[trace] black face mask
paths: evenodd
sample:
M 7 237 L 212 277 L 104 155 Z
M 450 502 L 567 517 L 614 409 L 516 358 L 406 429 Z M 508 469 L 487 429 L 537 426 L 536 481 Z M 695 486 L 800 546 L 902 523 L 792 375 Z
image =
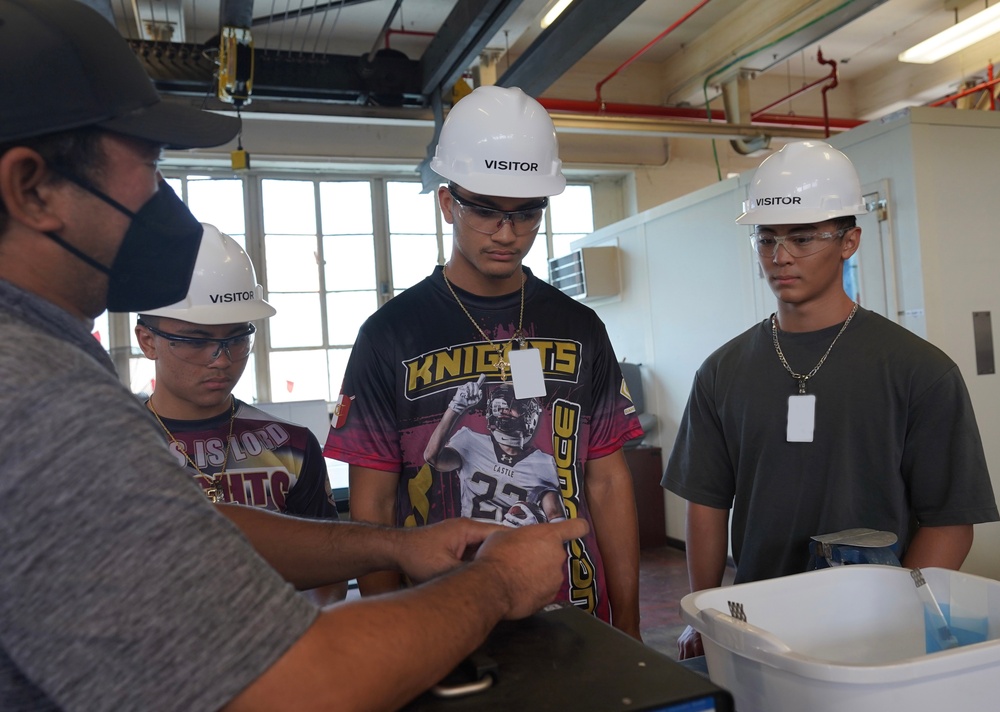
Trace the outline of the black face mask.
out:
M 79 177 L 56 170 L 64 177 L 131 218 L 131 222 L 110 268 L 94 259 L 52 232 L 44 233 L 75 256 L 108 276 L 107 309 L 112 312 L 142 312 L 176 303 L 186 296 L 197 258 L 203 227 L 165 181 L 161 180 L 158 190 L 135 214 Z

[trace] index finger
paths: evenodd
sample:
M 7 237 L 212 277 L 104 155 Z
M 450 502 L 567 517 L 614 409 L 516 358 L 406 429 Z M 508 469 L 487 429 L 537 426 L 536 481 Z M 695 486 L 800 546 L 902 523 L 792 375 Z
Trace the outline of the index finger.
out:
M 569 540 L 583 538 L 590 530 L 590 524 L 584 519 L 578 518 L 574 518 L 557 522 L 541 525 L 547 528 L 554 528 L 554 533 L 561 537 L 564 542 Z

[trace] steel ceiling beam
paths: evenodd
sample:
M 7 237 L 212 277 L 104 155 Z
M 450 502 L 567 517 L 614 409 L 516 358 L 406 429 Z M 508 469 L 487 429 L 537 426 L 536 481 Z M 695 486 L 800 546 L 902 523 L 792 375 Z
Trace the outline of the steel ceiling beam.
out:
M 458 0 L 421 59 L 422 82 L 421 87 L 422 93 L 429 96 L 454 84 L 474 62 L 488 43 L 500 30 L 504 24 L 521 4 L 522 0 Z
M 557 19 L 554 23 L 544 30 L 526 50 L 497 81 L 497 85 L 509 87 L 518 86 L 531 96 L 539 96 L 570 69 L 579 60 L 642 4 L 644 0 L 575 0 Z

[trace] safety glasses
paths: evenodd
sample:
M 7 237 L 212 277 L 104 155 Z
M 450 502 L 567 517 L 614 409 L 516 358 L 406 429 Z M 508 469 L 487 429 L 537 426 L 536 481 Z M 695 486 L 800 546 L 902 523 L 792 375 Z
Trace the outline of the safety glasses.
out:
M 140 319 L 137 323 L 155 335 L 167 340 L 172 353 L 182 360 L 199 365 L 207 366 L 216 360 L 224 351 L 232 362 L 240 361 L 246 359 L 252 350 L 256 329 L 252 323 L 247 325 L 247 330 L 243 333 L 224 338 L 192 337 L 165 332 L 151 326 Z
M 514 234 L 518 236 L 524 236 L 533 233 L 539 229 L 548 203 L 548 199 L 543 199 L 539 204 L 514 211 L 503 211 L 477 204 L 462 197 L 455 191 L 454 187 L 449 186 L 448 190 L 458 206 L 457 213 L 462 222 L 475 231 L 489 235 L 493 235 L 501 230 L 505 222 L 509 223 Z
M 755 252 L 762 257 L 767 258 L 773 257 L 779 245 L 783 247 L 793 258 L 805 257 L 821 251 L 830 246 L 832 240 L 839 238 L 846 233 L 848 229 L 842 229 L 831 232 L 820 232 L 816 231 L 794 232 L 784 236 L 777 236 L 769 232 L 761 231 L 753 233 L 750 237 L 751 244 Z

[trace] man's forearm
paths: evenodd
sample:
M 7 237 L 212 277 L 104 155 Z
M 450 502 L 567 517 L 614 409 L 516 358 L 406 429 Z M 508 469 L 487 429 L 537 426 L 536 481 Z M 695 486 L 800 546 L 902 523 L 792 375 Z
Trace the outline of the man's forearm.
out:
M 276 662 L 224 709 L 228 712 L 282 709 L 309 710 L 394 710 L 440 679 L 480 643 L 500 618 L 519 618 L 531 614 L 553 598 L 561 583 L 565 541 L 586 535 L 586 523 L 577 520 L 512 530 L 486 525 L 457 525 L 460 530 L 494 533 L 482 546 L 475 561 L 428 584 L 394 594 L 350 602 L 323 610 L 315 623 Z
M 463 658 L 480 645 L 494 625 L 506 615 L 510 605 L 497 585 L 499 574 L 492 567 L 470 564 L 459 571 L 420 587 L 399 592 L 397 596 L 362 599 L 358 603 L 375 603 L 379 607 L 368 610 L 358 607 L 351 609 L 351 658 L 357 656 L 363 649 L 375 664 L 363 664 L 361 660 L 353 660 L 356 680 L 360 675 L 367 684 L 367 692 L 355 691 L 355 709 L 396 709 L 427 688 L 429 683 L 441 679 Z M 343 619 L 332 624 L 331 635 L 340 638 L 345 635 Z M 392 619 L 399 621 L 392 636 L 377 633 Z M 389 679 L 384 676 L 386 671 L 392 671 Z
M 301 519 L 236 504 L 219 504 L 216 508 L 239 528 L 257 551 L 263 557 L 287 580 L 300 589 L 309 589 L 347 580 L 370 572 L 397 567 L 396 550 L 400 531 L 367 524 Z

